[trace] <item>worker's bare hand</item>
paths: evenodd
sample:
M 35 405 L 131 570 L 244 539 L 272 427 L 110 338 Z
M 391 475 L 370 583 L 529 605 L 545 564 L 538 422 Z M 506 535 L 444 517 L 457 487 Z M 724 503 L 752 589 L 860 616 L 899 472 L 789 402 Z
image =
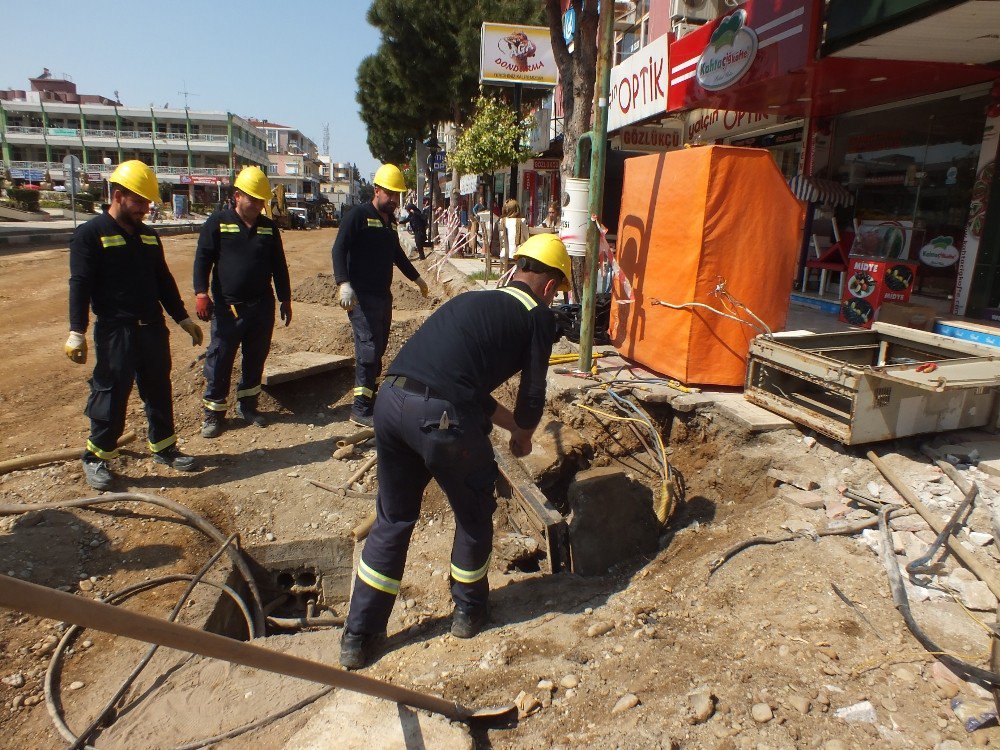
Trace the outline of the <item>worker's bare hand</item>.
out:
M 290 301 L 281 301 L 279 308 L 280 317 L 286 327 L 289 325 L 292 319 L 292 307 Z
M 532 438 L 531 433 L 521 430 L 517 430 L 510 435 L 509 447 L 513 455 L 518 458 L 526 456 L 531 453 L 532 447 Z
M 196 313 L 198 318 L 203 321 L 210 321 L 213 313 L 213 303 L 210 297 L 206 293 L 196 294 Z

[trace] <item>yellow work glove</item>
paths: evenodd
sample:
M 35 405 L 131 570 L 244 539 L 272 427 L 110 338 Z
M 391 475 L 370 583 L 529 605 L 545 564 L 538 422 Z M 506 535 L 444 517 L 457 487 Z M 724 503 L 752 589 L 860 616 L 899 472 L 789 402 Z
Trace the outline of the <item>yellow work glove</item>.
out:
M 418 277 L 416 281 L 422 296 L 426 299 L 429 295 L 429 288 L 426 282 L 422 277 Z
M 203 342 L 203 333 L 200 327 L 189 317 L 179 322 L 180 327 L 191 336 L 193 346 L 200 346 Z
M 84 364 L 86 361 L 88 348 L 84 334 L 75 331 L 71 331 L 65 345 L 65 353 L 70 360 L 77 364 Z

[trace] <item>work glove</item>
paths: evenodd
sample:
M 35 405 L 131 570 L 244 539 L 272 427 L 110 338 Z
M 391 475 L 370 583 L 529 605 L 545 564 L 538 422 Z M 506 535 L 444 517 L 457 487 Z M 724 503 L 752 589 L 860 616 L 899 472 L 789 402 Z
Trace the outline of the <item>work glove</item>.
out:
M 339 287 L 339 303 L 342 308 L 347 311 L 351 311 L 357 303 L 357 298 L 350 282 L 342 282 Z
M 88 348 L 84 334 L 75 331 L 71 331 L 65 345 L 65 352 L 69 359 L 77 364 L 84 364 L 86 361 Z
M 290 301 L 281 301 L 279 307 L 279 312 L 281 320 L 283 321 L 286 327 L 289 325 L 292 319 L 292 307 Z
M 200 293 L 196 295 L 196 309 L 197 317 L 203 321 L 210 321 L 213 311 L 214 306 L 210 297 L 205 293 Z
M 418 277 L 416 281 L 421 293 L 422 297 L 427 298 L 429 295 L 429 288 L 427 283 L 422 277 Z
M 203 342 L 203 333 L 199 325 L 196 323 L 189 317 L 179 322 L 180 327 L 191 336 L 193 346 L 200 346 Z

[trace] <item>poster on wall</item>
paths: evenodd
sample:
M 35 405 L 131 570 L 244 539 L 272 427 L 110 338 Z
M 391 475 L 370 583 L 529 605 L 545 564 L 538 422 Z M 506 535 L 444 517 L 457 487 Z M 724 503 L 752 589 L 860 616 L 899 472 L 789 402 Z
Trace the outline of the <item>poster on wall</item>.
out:
M 856 255 L 876 258 L 899 259 L 908 259 L 913 235 L 913 221 L 888 221 L 864 220 L 856 224 L 857 232 L 850 253 Z
M 519 84 L 542 87 L 556 86 L 557 70 L 552 49 L 549 29 L 545 27 L 484 23 L 481 31 L 480 82 L 503 85 Z

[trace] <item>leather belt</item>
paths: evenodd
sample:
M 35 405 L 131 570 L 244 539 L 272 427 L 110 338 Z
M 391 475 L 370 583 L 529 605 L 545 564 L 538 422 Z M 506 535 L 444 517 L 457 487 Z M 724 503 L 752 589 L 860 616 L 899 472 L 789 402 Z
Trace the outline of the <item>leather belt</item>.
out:
M 389 376 L 384 381 L 386 385 L 403 390 L 410 394 L 422 396 L 426 398 L 431 398 L 448 401 L 449 399 L 439 394 L 429 387 L 422 383 L 414 379 L 403 376 Z

